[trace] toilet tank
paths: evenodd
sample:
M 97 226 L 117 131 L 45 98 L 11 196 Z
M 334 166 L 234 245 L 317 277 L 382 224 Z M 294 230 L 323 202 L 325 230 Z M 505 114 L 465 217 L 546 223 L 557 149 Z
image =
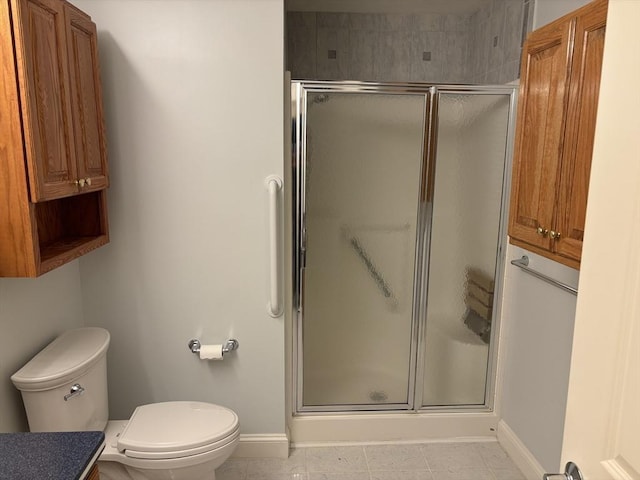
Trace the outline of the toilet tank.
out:
M 111 336 L 105 328 L 88 327 L 66 331 L 54 340 L 10 378 L 21 392 L 31 432 L 103 430 L 108 420 L 108 415 L 106 354 Z

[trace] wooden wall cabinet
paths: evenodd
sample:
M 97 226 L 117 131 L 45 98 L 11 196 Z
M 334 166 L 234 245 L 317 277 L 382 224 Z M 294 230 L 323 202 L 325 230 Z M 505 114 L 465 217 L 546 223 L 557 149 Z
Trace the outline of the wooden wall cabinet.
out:
M 0 90 L 0 196 L 2 203 L 0 214 L 0 276 L 38 276 L 108 242 L 108 228 L 105 190 L 108 186 L 108 170 L 98 58 L 96 27 L 88 16 L 64 0 L 0 0 L 0 63 L 2 83 Z
M 531 33 L 523 47 L 521 77 L 509 223 L 510 242 L 574 268 L 579 268 L 582 246 L 601 72 L 608 0 L 597 0 Z

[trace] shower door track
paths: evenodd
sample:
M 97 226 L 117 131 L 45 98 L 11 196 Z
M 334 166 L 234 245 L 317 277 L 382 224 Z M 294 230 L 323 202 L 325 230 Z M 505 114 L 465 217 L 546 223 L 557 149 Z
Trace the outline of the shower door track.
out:
M 293 323 L 292 388 L 293 399 L 291 403 L 294 415 L 401 413 L 414 414 L 419 413 L 492 412 L 496 378 L 497 344 L 500 319 L 500 301 L 495 307 L 495 328 L 491 333 L 484 404 L 460 405 L 422 406 L 422 395 L 424 369 L 426 314 L 430 234 L 436 147 L 438 98 L 440 93 L 506 94 L 510 95 L 510 105 L 506 155 L 503 179 L 503 191 L 496 271 L 496 298 L 501 298 L 504 265 L 503 244 L 506 239 L 507 213 L 504 200 L 508 199 L 515 118 L 516 86 L 483 86 L 422 84 L 418 83 L 390 83 L 293 80 L 291 97 L 293 186 L 293 296 L 294 316 Z M 412 95 L 421 94 L 425 96 L 423 123 L 422 161 L 416 238 L 412 311 L 408 403 L 303 405 L 303 373 L 302 369 L 303 347 L 302 335 L 304 278 L 303 273 L 306 260 L 306 233 L 305 229 L 306 195 L 305 187 L 307 154 L 305 138 L 307 115 L 307 93 L 379 93 Z M 381 276 L 375 279 L 382 291 L 386 285 Z

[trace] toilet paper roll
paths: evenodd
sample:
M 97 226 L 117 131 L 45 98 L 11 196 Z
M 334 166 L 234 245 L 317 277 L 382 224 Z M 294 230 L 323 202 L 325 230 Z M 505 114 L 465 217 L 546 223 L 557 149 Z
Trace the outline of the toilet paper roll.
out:
M 223 360 L 223 350 L 222 352 L 223 346 L 220 344 L 213 344 L 211 345 L 201 345 L 199 355 L 200 359 L 205 360 Z

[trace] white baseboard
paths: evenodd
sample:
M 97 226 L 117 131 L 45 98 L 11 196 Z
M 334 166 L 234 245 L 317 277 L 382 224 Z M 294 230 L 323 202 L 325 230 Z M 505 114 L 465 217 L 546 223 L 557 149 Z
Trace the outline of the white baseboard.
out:
M 281 434 L 241 434 L 239 442 L 232 456 L 237 457 L 277 458 L 288 458 L 289 452 L 289 440 L 287 435 L 283 433 Z
M 286 433 L 280 434 L 241 434 L 239 443 L 232 456 L 237 457 L 276 458 L 287 458 L 289 454 L 289 439 Z M 500 419 L 497 430 L 497 440 L 528 480 L 540 480 L 545 471 L 533 455 L 505 422 Z
M 502 447 L 528 480 L 540 480 L 545 472 L 543 468 L 537 460 L 508 425 L 501 419 L 498 424 L 497 435 L 498 441 Z

